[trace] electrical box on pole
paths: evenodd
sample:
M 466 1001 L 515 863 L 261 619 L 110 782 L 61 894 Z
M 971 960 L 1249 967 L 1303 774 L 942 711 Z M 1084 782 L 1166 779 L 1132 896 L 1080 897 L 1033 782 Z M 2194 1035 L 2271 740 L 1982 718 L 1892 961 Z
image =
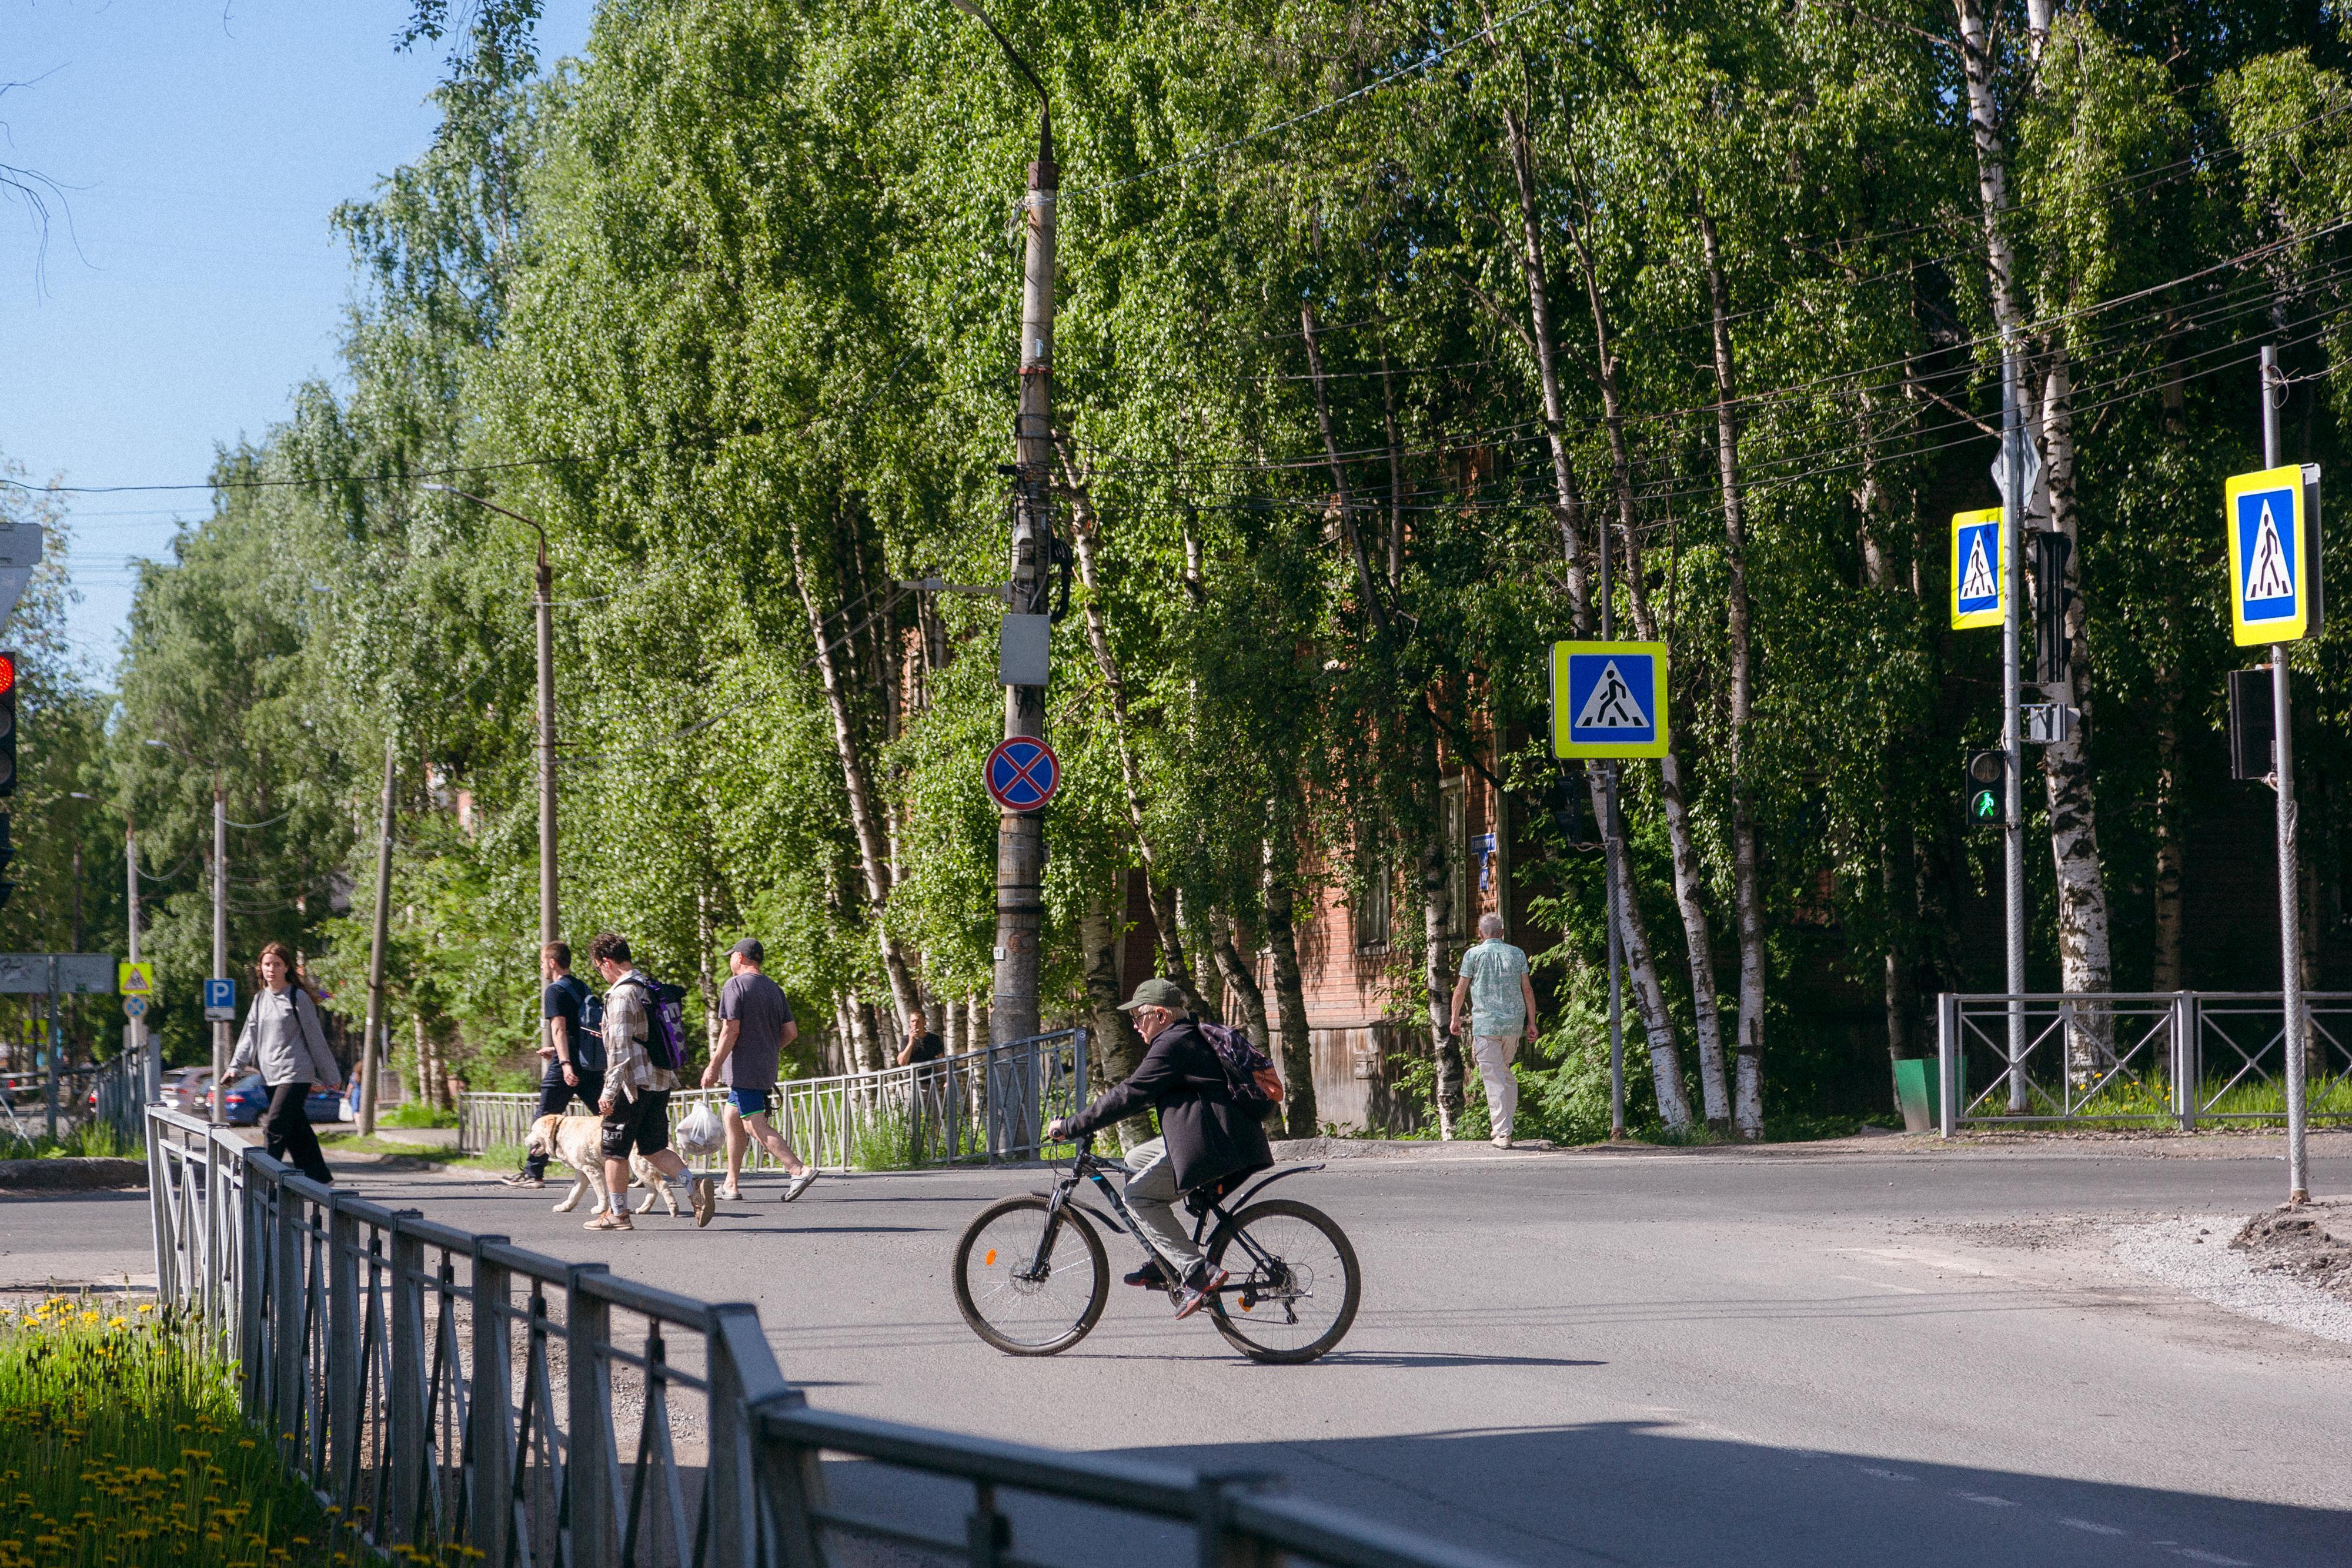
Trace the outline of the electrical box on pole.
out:
M 2266 666 L 2227 673 L 2229 747 L 2232 779 L 2262 782 L 2271 777 L 2273 766 L 2274 722 L 2272 673 Z

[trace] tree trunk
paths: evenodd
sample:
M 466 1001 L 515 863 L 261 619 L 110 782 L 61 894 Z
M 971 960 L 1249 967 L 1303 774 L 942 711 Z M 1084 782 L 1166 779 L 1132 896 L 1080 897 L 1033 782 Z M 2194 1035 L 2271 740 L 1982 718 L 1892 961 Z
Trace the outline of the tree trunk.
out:
M 1079 919 L 1088 1009 L 1106 1081 L 1093 1087 L 1097 1094 L 1130 1075 L 1142 1060 L 1143 1047 L 1127 1014 L 1120 1011 L 1116 964 L 1118 926 L 1108 897 L 1090 901 Z M 1150 1136 L 1149 1119 L 1138 1115 L 1119 1124 L 1117 1129 L 1122 1149 L 1131 1149 Z
M 2112 989 L 2110 928 L 2096 832 L 2096 817 L 2087 747 L 2093 708 L 2083 600 L 2079 591 L 2081 555 L 2074 485 L 2076 469 L 2068 356 L 2063 347 L 2053 346 L 2041 409 L 2045 480 L 2053 529 L 2077 545 L 2068 555 L 2066 587 L 2074 593 L 2064 622 L 2074 651 L 2066 683 L 2044 686 L 2046 699 L 2076 706 L 2082 716 L 2072 737 L 2042 748 L 2042 768 L 2056 884 L 2060 970 L 2064 991 L 2097 993 Z M 2113 1063 L 2112 1025 L 2095 1013 L 2071 1032 L 2070 1050 L 2076 1073 L 2097 1075 Z
M 1447 961 L 1447 933 L 1451 906 L 1447 844 L 1439 822 L 1438 776 L 1434 738 L 1424 739 L 1424 778 L 1427 828 L 1420 850 L 1420 876 L 1423 918 L 1423 987 L 1436 1069 L 1435 1082 L 1441 1139 L 1453 1139 L 1465 1109 L 1465 1064 L 1460 1043 L 1450 1028 L 1452 975 Z
M 1205 1017 L 1205 1010 L 1183 946 L 1173 892 L 1158 873 L 1158 862 L 1147 821 L 1140 768 L 1131 742 L 1131 723 L 1120 669 L 1109 642 L 1097 571 L 1098 518 L 1092 505 L 1087 474 L 1075 467 L 1066 444 L 1061 454 L 1071 505 L 1071 536 L 1085 595 L 1082 616 L 1088 643 L 1105 684 L 1128 814 L 1145 876 L 1146 893 L 1166 976 L 1183 993 L 1190 1012 Z
M 1270 837 L 1265 843 L 1265 877 L 1263 899 L 1266 942 L 1276 994 L 1281 1040 L 1277 1058 L 1285 1088 L 1284 1122 L 1289 1137 L 1314 1137 L 1318 1130 L 1311 1049 L 1294 925 L 1296 853 L 1276 845 L 1289 841 Z
M 1523 121 L 1516 110 L 1506 110 L 1507 146 L 1520 198 L 1522 222 L 1521 267 L 1528 295 L 1532 340 L 1539 370 L 1548 446 L 1552 468 L 1555 516 L 1561 538 L 1563 563 L 1570 601 L 1570 624 L 1577 638 L 1591 638 L 1595 623 L 1583 539 L 1583 507 L 1565 436 L 1564 402 L 1558 372 L 1554 326 L 1549 305 L 1540 218 L 1536 198 L 1531 151 Z M 1664 1002 L 1642 914 L 1631 895 L 1630 864 L 1616 834 L 1604 831 L 1607 874 L 1621 890 L 1619 936 L 1648 1047 L 1661 1119 L 1669 1131 L 1681 1132 L 1690 1122 L 1673 1023 Z M 1595 821 L 1609 825 L 1606 790 L 1601 769 L 1585 769 Z
M 1405 469 L 1391 369 L 1387 352 L 1382 350 L 1381 375 L 1386 434 L 1390 455 L 1391 479 L 1391 505 L 1386 540 L 1386 575 L 1389 591 L 1393 594 L 1401 585 L 1403 563 L 1405 534 Z
M 1744 771 L 1746 737 L 1754 715 L 1750 612 L 1745 579 L 1746 554 L 1744 497 L 1738 474 L 1738 430 L 1732 406 L 1737 397 L 1727 295 L 1714 221 L 1702 207 L 1699 219 L 1708 277 L 1718 399 L 1717 416 L 1718 461 L 1725 521 L 1730 712 L 1728 758 L 1731 784 L 1735 903 L 1739 950 L 1739 995 L 1735 1051 L 1734 1123 L 1743 1138 L 1762 1137 L 1761 1071 L 1766 956 L 1756 834 Z
M 2157 840 L 2154 879 L 2154 942 L 2152 989 L 2169 992 L 2184 988 L 2182 961 L 2182 887 L 2185 866 L 2185 845 L 2179 819 L 2183 761 L 2179 716 L 2181 695 L 2178 664 L 2168 660 L 2155 671 L 2158 695 L 2157 742 L 2158 768 L 2153 818 Z
M 796 579 L 832 722 L 836 751 L 859 852 L 866 900 L 893 998 L 901 1021 L 913 1019 L 919 1008 L 915 988 L 899 945 L 890 932 L 885 913 L 891 888 L 888 847 L 884 841 L 882 824 L 870 787 L 845 679 L 815 596 L 815 586 L 804 555 L 800 525 L 793 521 L 791 540 Z
M 1659 761 L 1660 799 L 1667 826 L 1676 901 L 1684 927 L 1691 977 L 1701 1086 L 1706 1121 L 1712 1129 L 1727 1132 L 1732 1125 L 1725 1080 L 1709 926 L 1701 898 L 1703 878 L 1685 799 L 1681 758 L 1675 744 L 1675 727 L 1668 714 L 1668 747 Z M 1606 309 L 1596 266 L 1578 229 L 1568 230 L 1583 275 L 1595 330 L 1598 380 L 1609 440 L 1628 603 L 1638 632 L 1644 641 L 1661 640 L 1647 598 L 1622 405 Z
M 1301 306 L 1302 330 L 1314 391 L 1318 423 L 1332 476 L 1343 540 L 1353 560 L 1368 618 L 1375 631 L 1386 631 L 1386 613 L 1376 586 L 1369 556 L 1353 507 L 1329 411 L 1321 357 L 1316 335 L 1317 324 L 1311 305 Z
M 1248 1037 L 1260 1051 L 1267 1051 L 1270 1039 L 1268 1012 L 1264 994 L 1236 937 L 1240 923 L 1231 915 L 1212 909 L 1208 917 L 1214 956 L 1229 998 L 1238 1000 Z

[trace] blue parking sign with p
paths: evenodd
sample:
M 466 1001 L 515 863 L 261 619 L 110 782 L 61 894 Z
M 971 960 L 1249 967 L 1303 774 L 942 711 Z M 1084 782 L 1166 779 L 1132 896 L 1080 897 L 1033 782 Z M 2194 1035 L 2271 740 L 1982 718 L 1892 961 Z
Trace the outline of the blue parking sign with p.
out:
M 1552 645 L 1551 672 L 1553 755 L 1564 758 L 1624 758 L 1663 757 L 1666 751 L 1669 729 L 1666 645 L 1659 643 L 1561 642 Z
M 236 1007 L 236 984 L 233 978 L 209 978 L 204 981 L 203 993 L 205 1017 L 209 1020 L 234 1020 Z

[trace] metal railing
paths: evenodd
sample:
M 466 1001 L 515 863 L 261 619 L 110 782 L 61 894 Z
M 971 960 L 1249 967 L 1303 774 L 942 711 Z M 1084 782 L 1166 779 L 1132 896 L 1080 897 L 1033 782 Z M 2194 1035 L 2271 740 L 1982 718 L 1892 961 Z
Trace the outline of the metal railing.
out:
M 1943 994 L 1938 998 L 1938 1124 L 1945 1137 L 1967 1123 L 2168 1122 L 2187 1130 L 2203 1122 L 2277 1120 L 2284 1117 L 2284 1008 L 2280 993 L 2183 992 L 2166 993 Z M 2322 1088 L 2310 1108 L 2314 1120 L 2352 1117 L 2352 993 L 2306 993 L 2307 1083 Z M 2279 1091 L 2276 1108 L 2265 1103 L 2272 1090 Z
M 824 1168 L 898 1168 L 1037 1157 L 1044 1146 L 1043 1129 L 1053 1117 L 1082 1109 L 1087 1099 L 1086 1030 L 1073 1028 L 922 1063 L 871 1072 L 787 1081 L 779 1085 L 772 1123 L 808 1163 Z M 459 1147 L 467 1153 L 521 1145 L 538 1111 L 536 1093 L 465 1093 L 459 1106 Z M 727 1095 L 723 1088 L 674 1092 L 669 1104 L 672 1126 L 699 1103 L 719 1106 Z M 772 1169 L 776 1163 L 755 1141 L 747 1151 L 745 1169 Z M 723 1166 L 723 1155 L 708 1155 L 688 1162 L 700 1170 Z
M 1273 1491 L 1266 1477 L 1221 1477 L 1045 1449 L 810 1409 L 782 1377 L 751 1305 L 709 1303 L 614 1277 L 603 1264 L 563 1261 L 320 1186 L 233 1134 L 156 1104 L 146 1111 L 160 1300 L 195 1311 L 237 1363 L 246 1412 L 276 1437 L 283 1460 L 373 1549 L 467 1547 L 498 1568 L 641 1564 L 659 1568 L 832 1568 L 845 1537 L 901 1542 L 976 1568 L 1040 1563 L 1052 1544 L 1025 1542 L 1016 1557 L 1003 1493 L 1024 1493 L 1182 1525 L 1192 1562 L 1270 1568 L 1295 1562 L 1344 1568 L 1483 1568 L 1490 1561 Z M 922 1534 L 898 1508 L 884 1517 L 835 1503 L 821 1460 L 842 1455 L 971 1486 L 969 1528 L 960 1536 Z

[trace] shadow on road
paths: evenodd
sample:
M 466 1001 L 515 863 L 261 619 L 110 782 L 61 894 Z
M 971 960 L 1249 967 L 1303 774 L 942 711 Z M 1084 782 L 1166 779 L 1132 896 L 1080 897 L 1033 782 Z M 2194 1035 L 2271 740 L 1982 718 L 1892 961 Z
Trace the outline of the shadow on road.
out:
M 1780 1568 L 2102 1568 L 2173 1561 L 2222 1568 L 2282 1568 L 2347 1561 L 2352 1510 L 2253 1502 L 2180 1490 L 2099 1483 L 2032 1473 L 1781 1448 L 1728 1439 L 1669 1421 L 1610 1422 L 1525 1430 L 1441 1430 L 1391 1437 L 1257 1444 L 1203 1440 L 1248 1425 L 1245 1411 L 1169 1407 L 1129 1423 L 1193 1441 L 1122 1448 L 1123 1456 L 1224 1472 L 1261 1470 L 1281 1477 L 1285 1490 L 1509 1562 L 1528 1564 L 1764 1565 Z M 1021 1557 L 1048 1563 L 1176 1568 L 1193 1560 L 1177 1531 L 1120 1521 L 1096 1509 L 1001 1493 Z M 961 1538 L 972 1500 L 967 1488 L 870 1463 L 836 1461 L 825 1467 L 836 1504 L 851 1513 Z

